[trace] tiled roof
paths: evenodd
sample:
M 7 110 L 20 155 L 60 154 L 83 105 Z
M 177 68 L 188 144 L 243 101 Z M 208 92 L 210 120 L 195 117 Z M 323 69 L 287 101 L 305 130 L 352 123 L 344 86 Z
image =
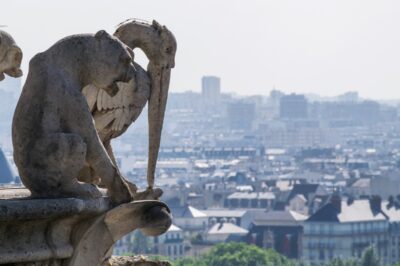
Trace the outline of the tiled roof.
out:
M 372 179 L 366 178 L 361 178 L 359 179 L 351 185 L 353 186 L 351 187 L 366 188 L 370 187 L 370 180 Z
M 168 232 L 175 232 L 182 231 L 182 229 L 178 227 L 173 224 L 172 224 L 168 230 Z
M 383 211 L 387 216 L 389 220 L 389 221 L 394 222 L 399 222 L 400 220 L 400 210 L 399 206 L 391 205 L 390 205 L 388 201 L 384 201 L 383 203 L 382 201 L 382 209 Z
M 187 205 L 186 206 L 173 208 L 173 207 L 171 208 L 173 217 L 178 218 L 198 218 L 207 217 L 207 215 L 199 210 L 191 206 Z
M 304 196 L 308 199 L 308 195 L 311 193 L 316 193 L 319 185 L 317 184 L 295 184 L 288 198 L 288 200 L 292 199 L 294 196 L 300 194 Z
M 254 218 L 252 223 L 257 226 L 267 225 L 283 223 L 287 224 L 288 223 L 292 223 L 294 224 L 298 222 L 306 220 L 308 217 L 294 211 L 284 210 L 275 210 L 271 211 L 257 210 L 252 210 L 248 212 L 253 212 L 252 215 Z
M 275 199 L 275 194 L 271 192 L 250 192 L 252 193 L 244 192 L 236 192 L 228 196 L 228 199 Z
M 328 203 L 321 208 L 306 221 L 307 222 L 354 222 L 369 221 L 386 220 L 385 214 L 381 211 L 375 211 L 371 209 L 370 203 L 368 199 L 363 199 L 359 200 L 354 200 L 350 205 L 345 201 L 341 201 L 341 211 L 334 207 L 332 203 Z
M 211 227 L 207 233 L 210 234 L 239 234 L 246 235 L 248 232 L 248 230 L 231 223 L 218 223 Z
M 221 209 L 210 209 L 206 210 L 202 210 L 200 211 L 204 213 L 209 217 L 232 217 L 239 218 L 243 216 L 246 212 L 248 210 L 239 210 Z

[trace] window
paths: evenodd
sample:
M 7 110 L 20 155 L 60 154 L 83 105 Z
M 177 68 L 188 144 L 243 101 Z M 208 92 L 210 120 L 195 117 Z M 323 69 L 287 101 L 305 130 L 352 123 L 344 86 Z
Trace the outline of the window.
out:
M 334 229 L 333 224 L 329 224 L 329 234 L 333 234 L 334 230 L 332 229 Z
M 325 253 L 323 249 L 319 249 L 319 260 L 325 260 Z
M 320 232 L 321 234 L 325 234 L 325 226 L 326 225 L 322 224 L 320 226 Z
M 179 254 L 182 255 L 183 255 L 183 245 L 180 245 L 179 248 Z
M 329 259 L 332 260 L 334 256 L 334 251 L 333 253 L 334 249 L 332 248 L 330 248 L 329 251 Z

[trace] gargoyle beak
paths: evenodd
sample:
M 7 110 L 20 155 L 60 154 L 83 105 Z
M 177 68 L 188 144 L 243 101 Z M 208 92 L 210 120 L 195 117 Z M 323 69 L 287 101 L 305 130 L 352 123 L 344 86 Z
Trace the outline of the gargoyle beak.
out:
M 154 185 L 154 178 L 156 166 L 160 144 L 167 99 L 171 72 L 170 68 L 167 68 L 150 64 L 149 63 L 148 70 L 149 75 L 150 73 L 151 83 L 151 93 L 149 101 L 148 110 L 149 138 L 149 148 L 148 161 L 147 178 L 149 187 L 152 188 Z

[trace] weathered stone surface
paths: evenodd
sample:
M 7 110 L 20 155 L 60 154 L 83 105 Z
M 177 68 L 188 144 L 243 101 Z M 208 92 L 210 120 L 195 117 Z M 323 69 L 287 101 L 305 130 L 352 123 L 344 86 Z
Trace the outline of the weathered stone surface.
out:
M 164 233 L 169 227 L 171 223 L 171 216 L 168 208 L 164 203 L 157 201 L 137 201 L 114 207 L 109 198 L 105 197 L 90 199 L 64 198 L 60 199 L 34 199 L 22 197 L 30 193 L 20 189 L 19 198 L 0 200 L 0 264 L 9 263 L 13 265 L 76 265 L 97 266 L 107 262 L 111 254 L 113 244 L 124 235 L 136 229 L 146 230 L 151 232 Z M 0 191 L 0 198 L 3 198 L 4 193 Z
M 19 77 L 23 74 L 20 68 L 21 63 L 23 54 L 21 49 L 17 46 L 13 38 L 7 32 L 0 30 L 0 81 L 4 79 L 6 74 L 12 77 Z
M 82 184 L 77 181 L 79 171 L 86 165 L 100 177 L 107 188 L 112 200 L 117 203 L 127 202 L 132 199 L 127 185 L 107 154 L 99 138 L 94 126 L 92 117 L 81 89 L 88 84 L 93 84 L 113 95 L 119 90 L 115 83 L 121 81 L 128 82 L 134 71 L 131 55 L 128 47 L 104 31 L 100 31 L 95 35 L 75 35 L 62 39 L 46 51 L 35 56 L 30 62 L 29 73 L 14 115 L 12 132 L 14 151 L 14 159 L 19 171 L 22 182 L 31 192 L 33 197 L 63 197 L 94 198 L 102 196 L 93 184 Z
M 150 61 L 147 72 L 140 68 L 135 69 L 132 50 L 117 39 L 102 31 L 94 35 L 75 35 L 62 39 L 46 51 L 35 56 L 30 62 L 29 73 L 14 115 L 13 131 L 14 158 L 23 184 L 29 189 L 0 189 L 0 264 L 19 266 L 93 266 L 122 263 L 121 259 L 111 258 L 113 244 L 126 234 L 138 229 L 149 235 L 155 236 L 166 232 L 171 224 L 171 215 L 167 205 L 157 200 L 163 192 L 159 189 L 153 189 L 155 165 L 157 158 L 169 84 L 170 71 L 174 64 L 176 45 L 175 39 L 169 31 L 155 22 L 151 25 L 129 22 L 121 25 L 115 34 L 133 48 L 142 47 Z M 122 133 L 137 117 L 147 101 L 149 101 L 149 149 L 148 190 L 140 192 L 123 178 L 116 167 L 109 141 Z M 99 136 L 93 123 L 92 112 L 95 119 L 102 116 L 93 109 L 94 105 L 103 112 L 113 108 L 125 108 L 137 104 L 140 110 L 116 114 L 112 112 L 113 123 L 98 123 Z M 87 94 L 88 102 L 81 89 L 92 83 L 97 92 L 93 107 Z M 128 97 L 119 96 L 117 83 L 123 83 L 136 93 Z M 168 263 L 154 262 L 143 259 L 131 261 L 134 265 L 168 265 Z M 107 190 L 100 189 L 90 182 L 98 178 Z M 78 177 L 84 180 L 85 174 L 90 177 L 87 183 L 78 182 Z M 6 74 L 17 72 L 15 67 Z M 108 143 L 107 151 L 101 142 Z
M 165 261 L 159 261 L 151 260 L 144 256 L 113 256 L 102 266 L 168 266 L 172 265 L 169 262 Z
M 175 55 L 177 48 L 176 40 L 173 34 L 165 27 L 154 21 L 151 25 L 146 23 L 140 22 L 133 20 L 121 24 L 113 35 L 118 38 L 132 49 L 137 48 L 141 48 L 149 59 L 147 70 L 151 83 L 151 91 L 148 105 L 149 139 L 148 163 L 147 176 L 148 184 L 150 191 L 154 185 L 154 177 L 160 143 L 166 105 L 167 101 L 171 70 L 175 65 Z
M 123 134 L 132 123 L 137 119 L 145 105 L 149 100 L 149 110 L 148 114 L 149 130 L 148 191 L 142 192 L 135 195 L 134 198 L 139 199 L 154 199 L 160 197 L 162 192 L 158 189 L 152 190 L 154 183 L 154 175 L 160 142 L 163 122 L 168 93 L 171 70 L 175 65 L 175 55 L 177 47 L 176 41 L 174 36 L 166 27 L 161 25 L 155 21 L 151 24 L 145 23 L 134 20 L 130 20 L 121 24 L 113 35 L 118 38 L 132 49 L 139 48 L 145 53 L 149 60 L 149 65 L 146 72 L 142 67 L 135 63 L 136 72 L 130 83 L 117 83 L 120 89 L 115 97 L 111 97 L 95 86 L 91 85 L 87 86 L 83 90 L 94 118 L 97 131 L 109 155 L 113 159 L 114 157 L 110 143 L 111 139 L 115 138 Z M 92 180 L 96 180 L 96 176 L 87 178 Z M 85 171 L 86 174 L 91 174 L 90 171 Z

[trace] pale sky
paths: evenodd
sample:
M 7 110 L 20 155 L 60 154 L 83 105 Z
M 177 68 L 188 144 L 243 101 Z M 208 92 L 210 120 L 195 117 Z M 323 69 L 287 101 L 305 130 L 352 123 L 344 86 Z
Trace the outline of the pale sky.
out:
M 85 0 L 35 0 L 0 0 L 0 23 L 9 26 L 3 29 L 12 34 L 24 52 L 23 69 L 26 75 L 29 59 L 35 54 L 45 50 L 62 37 L 77 33 L 95 32 L 101 28 L 113 33 L 117 24 L 129 18 L 154 19 L 167 26 L 176 36 L 178 43 L 176 66 L 172 74 L 170 91 L 200 90 L 200 80 L 203 75 L 216 75 L 221 77 L 222 88 L 223 92 L 234 92 L 240 94 L 268 94 L 273 87 L 287 92 L 308 93 L 316 93 L 327 96 L 339 94 L 349 90 L 357 90 L 364 98 L 389 99 L 400 98 L 400 0 L 274 0 L 203 0 L 199 1 L 187 0 L 129 0 L 125 1 Z M 138 55 L 138 63 L 144 63 L 143 57 Z

